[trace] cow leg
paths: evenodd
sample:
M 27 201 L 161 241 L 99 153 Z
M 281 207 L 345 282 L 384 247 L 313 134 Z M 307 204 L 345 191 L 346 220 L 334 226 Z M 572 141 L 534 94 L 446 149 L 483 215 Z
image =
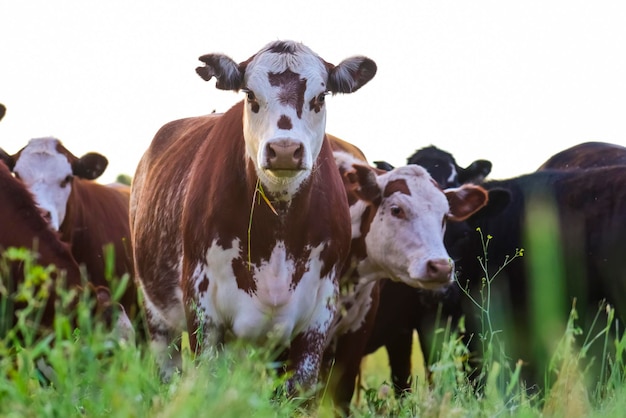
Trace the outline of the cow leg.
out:
M 159 367 L 161 379 L 165 382 L 170 381 L 173 374 L 182 371 L 181 344 L 181 334 L 180 327 L 173 326 L 171 321 L 166 320 L 167 315 L 152 303 L 148 296 L 145 294 L 144 303 L 146 310 L 146 318 L 151 340 L 150 346 Z M 173 317 L 177 317 L 184 321 L 184 313 L 181 306 L 173 306 L 167 314 L 177 312 Z
M 290 345 L 288 362 L 289 370 L 293 372 L 293 376 L 287 381 L 287 394 L 292 397 L 298 393 L 303 394 L 311 394 L 312 390 L 316 389 L 321 363 L 326 341 L 326 334 L 318 329 L 309 329 L 294 338 Z
M 411 386 L 411 361 L 412 339 L 412 332 L 397 333 L 393 339 L 387 341 L 385 345 L 388 354 L 391 371 L 392 381 L 394 385 L 394 389 L 396 396 L 401 396 L 404 392 L 409 390 Z

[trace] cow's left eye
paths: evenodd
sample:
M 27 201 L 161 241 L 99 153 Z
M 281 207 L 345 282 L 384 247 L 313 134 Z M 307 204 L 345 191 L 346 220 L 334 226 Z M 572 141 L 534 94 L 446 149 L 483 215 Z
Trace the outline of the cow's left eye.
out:
M 326 92 L 322 92 L 324 93 L 320 93 L 317 97 L 317 102 L 320 103 L 320 104 L 325 102 L 325 97 L 328 93 Z
M 72 181 L 73 177 L 72 175 L 67 175 L 63 181 L 61 181 L 60 185 L 63 189 L 65 187 Z
M 251 102 L 256 101 L 256 97 L 254 93 L 250 90 L 246 89 L 243 89 L 243 92 L 246 93 L 247 97 L 247 100 Z
M 390 211 L 391 211 L 392 216 L 402 219 L 406 218 L 405 217 L 405 214 L 402 208 L 398 206 L 392 206 Z

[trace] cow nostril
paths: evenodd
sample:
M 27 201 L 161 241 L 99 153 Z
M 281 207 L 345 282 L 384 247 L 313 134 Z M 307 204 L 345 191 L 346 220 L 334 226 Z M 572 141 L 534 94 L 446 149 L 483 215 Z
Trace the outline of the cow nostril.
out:
M 304 147 L 301 144 L 295 151 L 293 155 L 294 159 L 299 160 L 301 160 L 302 159 Z
M 276 158 L 276 152 L 271 144 L 267 148 L 268 158 L 272 159 L 275 158 Z
M 428 260 L 426 268 L 428 277 L 438 280 L 446 280 L 449 276 L 452 270 L 452 267 L 449 261 L 445 260 Z

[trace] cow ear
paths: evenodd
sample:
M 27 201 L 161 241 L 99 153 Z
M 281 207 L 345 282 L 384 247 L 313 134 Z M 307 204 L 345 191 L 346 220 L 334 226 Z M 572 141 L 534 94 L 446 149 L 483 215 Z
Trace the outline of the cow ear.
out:
M 381 191 L 378 183 L 376 174 L 372 168 L 368 166 L 359 164 L 353 164 L 354 171 L 351 174 L 353 183 L 356 185 L 355 192 L 359 198 L 367 202 L 378 204 L 381 199 Z
M 108 164 L 108 160 L 103 155 L 96 153 L 88 153 L 83 156 L 75 160 L 72 164 L 72 170 L 74 175 L 80 178 L 90 180 L 98 178 L 105 170 Z
M 336 66 L 326 63 L 329 72 L 328 85 L 328 91 L 334 93 L 351 93 L 357 90 L 366 84 L 375 76 L 377 69 L 375 62 L 367 57 L 360 56 L 357 56 L 346 59 Z
M 0 102 L 0 119 L 1 121 L 4 116 L 6 112 L 6 107 L 2 104 Z
M 475 213 L 486 205 L 488 201 L 488 194 L 486 190 L 479 186 L 467 184 L 457 188 L 452 188 L 444 190 L 450 206 L 449 220 L 454 221 L 463 221 Z
M 15 165 L 15 161 L 14 157 L 5 152 L 4 150 L 0 148 L 0 159 L 12 172 Z
M 459 183 L 481 183 L 488 176 L 491 171 L 492 167 L 492 163 L 487 160 L 477 160 L 472 163 L 466 168 L 462 170 L 459 174 Z
M 216 77 L 216 88 L 224 90 L 230 90 L 239 91 L 243 86 L 243 76 L 245 69 L 245 65 L 240 66 L 228 56 L 221 54 L 209 54 L 199 57 L 199 60 L 206 65 L 196 68 L 197 74 L 206 81 L 209 81 L 212 77 Z

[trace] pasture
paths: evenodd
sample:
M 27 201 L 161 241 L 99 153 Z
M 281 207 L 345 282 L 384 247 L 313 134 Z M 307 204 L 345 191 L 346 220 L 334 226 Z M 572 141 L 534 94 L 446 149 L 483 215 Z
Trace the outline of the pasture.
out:
M 57 315 L 52 334 L 38 337 L 35 332 L 40 302 L 32 293 L 33 281 L 46 281 L 49 270 L 35 265 L 28 250 L 10 250 L 3 255 L 3 266 L 7 260 L 23 260 L 29 268 L 27 282 L 13 295 L 7 295 L 6 286 L 0 287 L 3 302 L 9 297 L 30 298 L 32 308 L 21 312 L 16 327 L 2 330 L 0 345 L 0 417 L 106 416 L 111 417 L 185 417 L 208 416 L 231 417 L 254 416 L 259 417 L 308 416 L 299 398 L 287 399 L 279 395 L 286 379 L 276 374 L 275 353 L 241 344 L 228 345 L 223 352 L 204 352 L 200 358 L 193 360 L 188 344 L 182 343 L 183 375 L 174 377 L 169 383 L 161 383 L 155 361 L 147 345 L 116 342 L 107 337 L 106 332 L 92 322 L 86 300 L 82 301 L 75 313 L 78 327 L 71 327 L 69 315 Z M 480 353 L 486 376 L 478 394 L 468 381 L 465 373 L 467 350 L 456 334 L 443 324 L 438 331 L 430 367 L 430 386 L 419 377 L 403 400 L 396 400 L 389 385 L 385 354 L 379 351 L 366 359 L 358 395 L 353 400 L 352 415 L 358 417 L 393 416 L 451 417 L 474 416 L 518 416 L 523 417 L 556 416 L 622 416 L 626 406 L 626 375 L 621 355 L 626 347 L 624 336 L 615 341 L 607 339 L 607 329 L 582 330 L 578 327 L 574 309 L 568 323 L 546 343 L 551 347 L 549 367 L 546 371 L 547 390 L 538 392 L 524 388 L 518 378 L 523 363 L 507 357 L 505 334 L 515 331 L 506 327 L 496 328 L 502 314 L 494 301 L 489 300 L 490 284 L 499 278 L 486 276 L 482 300 L 475 301 L 481 308 L 484 327 L 480 337 L 484 351 Z M 586 345 L 593 340 L 603 342 L 605 358 L 595 360 L 608 362 L 607 373 L 600 381 L 588 382 L 582 367 Z M 322 388 L 321 405 L 318 416 L 333 416 Z M 112 277 L 113 296 L 119 298 L 123 292 L 124 282 Z M 546 255 L 554 251 L 550 238 L 544 236 Z M 535 265 L 535 269 L 548 269 L 558 275 L 558 266 Z M 484 235 L 486 256 L 491 241 L 498 238 Z M 552 263 L 549 257 L 542 260 L 535 256 L 533 263 Z M 514 264 L 519 256 L 531 257 L 523 252 L 506 261 Z M 0 305 L 2 317 L 8 314 L 8 305 Z M 612 309 L 599 310 L 599 315 L 612 315 Z M 47 364 L 45 376 L 35 365 Z M 69 299 L 66 293 L 60 299 L 60 306 Z M 549 312 L 536 312 L 537 316 L 546 318 Z M 558 300 L 559 294 L 543 295 Z M 620 328 L 614 320 L 609 326 Z M 8 278 L 3 270 L 3 283 Z

